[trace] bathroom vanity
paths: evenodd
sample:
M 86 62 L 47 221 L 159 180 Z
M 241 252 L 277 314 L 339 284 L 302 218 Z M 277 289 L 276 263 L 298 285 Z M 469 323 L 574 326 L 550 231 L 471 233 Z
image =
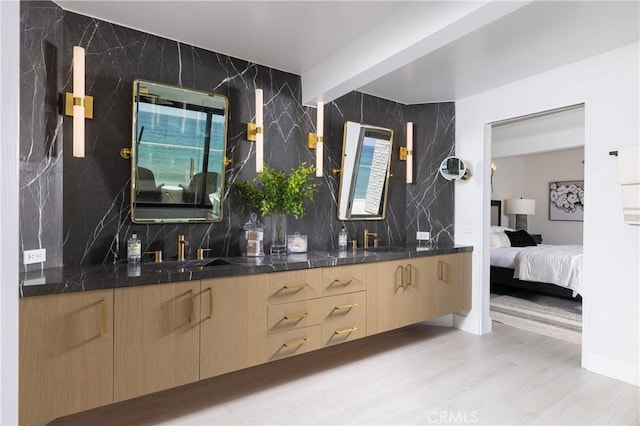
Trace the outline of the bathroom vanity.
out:
M 132 268 L 127 265 L 97 265 L 76 270 L 52 269 L 37 277 L 25 276 L 20 287 L 20 424 L 31 424 L 209 378 L 230 372 L 342 343 L 471 308 L 471 247 L 453 247 L 422 251 L 400 248 L 380 248 L 339 253 L 313 252 L 297 255 L 257 258 L 225 258 L 145 264 Z

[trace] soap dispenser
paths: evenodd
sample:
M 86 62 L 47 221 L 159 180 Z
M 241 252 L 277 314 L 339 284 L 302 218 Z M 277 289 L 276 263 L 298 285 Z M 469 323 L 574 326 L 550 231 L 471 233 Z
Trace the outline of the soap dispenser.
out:
M 348 238 L 348 234 L 346 229 L 344 225 L 343 225 L 339 233 L 338 238 L 338 246 L 339 250 L 346 250 L 347 248 Z
M 133 230 L 131 236 L 127 242 L 127 260 L 129 264 L 139 264 L 141 259 L 141 240 L 139 239 L 135 230 Z

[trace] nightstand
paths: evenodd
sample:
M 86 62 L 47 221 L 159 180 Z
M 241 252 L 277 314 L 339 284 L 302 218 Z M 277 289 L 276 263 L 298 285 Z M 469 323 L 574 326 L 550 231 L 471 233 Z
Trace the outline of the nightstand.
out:
M 542 243 L 542 238 L 541 234 L 530 234 L 532 238 L 533 238 L 537 245 Z

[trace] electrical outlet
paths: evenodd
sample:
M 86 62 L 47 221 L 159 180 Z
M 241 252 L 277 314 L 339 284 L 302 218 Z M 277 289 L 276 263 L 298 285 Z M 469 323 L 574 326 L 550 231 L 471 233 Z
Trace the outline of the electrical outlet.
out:
M 417 231 L 416 235 L 416 239 L 419 240 L 429 240 L 430 238 L 430 232 L 426 231 Z
M 25 250 L 23 253 L 23 261 L 24 265 L 36 263 L 42 263 L 46 261 L 46 248 L 30 250 Z

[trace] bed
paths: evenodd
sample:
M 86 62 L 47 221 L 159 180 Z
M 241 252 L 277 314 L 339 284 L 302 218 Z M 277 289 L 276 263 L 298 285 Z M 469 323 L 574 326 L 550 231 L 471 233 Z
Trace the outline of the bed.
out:
M 499 201 L 492 200 L 491 254 L 490 259 L 491 270 L 490 275 L 492 292 L 501 293 L 506 293 L 514 289 L 520 290 L 524 289 L 569 298 L 580 298 L 582 281 L 582 245 L 560 245 L 538 244 L 527 238 L 528 234 L 523 231 L 516 231 L 499 225 L 501 214 Z M 514 245 L 525 245 L 516 247 L 512 246 L 510 238 L 514 240 Z

